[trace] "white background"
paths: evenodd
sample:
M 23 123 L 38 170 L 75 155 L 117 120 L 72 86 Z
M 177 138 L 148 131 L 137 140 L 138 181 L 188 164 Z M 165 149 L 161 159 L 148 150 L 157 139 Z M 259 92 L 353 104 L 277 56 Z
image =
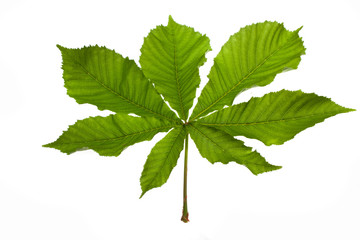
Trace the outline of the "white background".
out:
M 360 155 L 359 151 L 360 111 L 337 115 L 301 133 L 284 145 L 267 147 L 255 140 L 247 141 L 273 164 L 284 166 L 281 170 L 254 177 L 245 167 L 234 164 L 211 164 L 200 156 L 192 141 L 189 147 L 189 182 L 188 191 L 190 223 L 185 224 L 180 221 L 182 207 L 183 153 L 168 182 L 163 187 L 152 190 L 139 200 L 141 191 L 139 179 L 145 159 L 151 148 L 165 134 L 159 134 L 150 142 L 143 142 L 128 148 L 118 157 L 101 157 L 91 150 L 68 155 L 41 146 L 56 139 L 69 124 L 89 116 L 106 115 L 110 112 L 100 112 L 93 106 L 87 104 L 79 105 L 67 95 L 63 86 L 60 51 L 54 45 L 59 44 L 68 47 L 80 47 L 91 44 L 104 45 L 138 62 L 143 38 L 155 25 L 166 24 L 170 13 L 178 23 L 189 25 L 210 37 L 213 50 L 207 54 L 208 61 L 201 71 L 203 88 L 214 57 L 228 37 L 245 25 L 266 20 L 284 22 L 287 29 L 294 30 L 303 25 L 301 32 L 307 51 L 297 70 L 278 75 L 270 86 L 249 90 L 235 101 L 245 101 L 253 95 L 260 96 L 268 92 L 284 89 L 315 92 L 319 95 L 330 97 L 338 104 L 360 110 L 359 81 L 360 31 L 359 0 L 323 1 L 224 1 L 86 1 L 8 1 L 0 2 L 0 228 L 0 240 L 26 239 L 51 240 L 174 239 L 206 240 L 225 239 L 261 240 L 266 239 L 288 240 L 307 239 L 360 239 Z

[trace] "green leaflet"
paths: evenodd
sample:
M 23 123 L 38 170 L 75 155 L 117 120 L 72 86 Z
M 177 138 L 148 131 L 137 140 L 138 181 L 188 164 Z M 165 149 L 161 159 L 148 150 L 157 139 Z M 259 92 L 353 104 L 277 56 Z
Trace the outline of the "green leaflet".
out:
M 63 60 L 63 76 L 68 95 L 74 98 L 79 103 L 90 103 L 95 105 L 101 110 L 107 109 L 119 113 L 134 113 L 141 116 L 154 116 L 175 122 L 176 116 L 163 101 L 160 96 L 143 74 L 134 61 L 123 57 L 115 52 L 104 47 L 92 46 L 79 49 L 70 49 L 57 45 L 61 51 Z
M 235 97 L 240 93 L 250 88 L 270 84 L 278 73 L 297 68 L 305 49 L 299 34 L 300 28 L 293 32 L 285 29 L 283 25 L 276 22 L 265 22 L 246 26 L 229 38 L 216 57 L 209 74 L 209 81 L 205 86 L 189 119 L 189 110 L 192 106 L 197 88 L 200 82 L 199 69 L 206 61 L 206 52 L 211 50 L 209 39 L 192 28 L 176 23 L 170 15 L 168 26 L 159 26 L 152 30 L 144 40 L 140 58 L 141 70 L 134 62 L 104 47 L 92 46 L 79 49 L 69 49 L 58 45 L 63 57 L 63 76 L 69 96 L 73 97 L 78 103 L 88 103 L 96 105 L 100 110 L 109 109 L 117 114 L 104 117 L 92 117 L 77 121 L 54 142 L 43 146 L 54 148 L 68 154 L 85 149 L 91 149 L 104 156 L 117 156 L 127 147 L 141 141 L 150 140 L 159 132 L 168 132 L 166 136 L 155 145 L 148 156 L 140 180 L 142 192 L 141 197 L 149 190 L 163 185 L 168 179 L 179 158 L 181 152 L 185 147 L 184 162 L 184 180 L 182 221 L 188 222 L 187 187 L 188 147 L 189 134 L 194 141 L 201 155 L 212 163 L 220 162 L 225 164 L 233 162 L 246 166 L 254 175 L 282 168 L 270 164 L 258 153 L 233 136 L 243 136 L 260 140 L 266 145 L 281 144 L 291 139 L 299 132 L 337 114 L 354 110 L 339 106 L 328 98 L 296 91 L 281 91 L 267 94 L 260 98 L 252 98 L 247 102 L 232 106 Z M 177 112 L 179 117 L 170 108 L 164 100 Z M 132 112 L 140 117 L 129 116 Z
M 156 133 L 161 132 L 165 132 L 174 126 L 174 124 L 163 120 L 150 117 L 134 117 L 122 114 L 118 114 L 105 117 L 91 117 L 83 120 L 79 120 L 60 136 L 55 142 L 43 146 L 57 149 L 65 153 L 69 154 L 79 150 L 92 149 L 103 156 L 117 156 L 127 147 L 136 143 L 147 140 L 151 140 Z
M 267 94 L 260 98 L 252 98 L 250 101 L 229 107 L 216 112 L 197 121 L 203 125 L 214 127 L 220 130 L 224 131 L 233 136 L 244 136 L 257 139 L 267 145 L 276 144 L 281 144 L 291 139 L 298 133 L 305 129 L 325 120 L 327 118 L 337 114 L 349 112 L 354 110 L 339 106 L 326 97 L 320 97 L 313 93 L 309 94 L 298 91 L 291 91 L 283 90 L 281 91 Z
M 140 63 L 144 73 L 154 84 L 158 92 L 163 95 L 165 100 L 169 102 L 170 106 L 177 111 L 181 119 L 187 120 L 188 116 L 188 112 L 192 105 L 195 97 L 196 89 L 200 83 L 199 68 L 206 60 L 205 53 L 211 50 L 209 39 L 206 36 L 194 31 L 194 29 L 183 25 L 177 24 L 170 15 L 169 21 L 167 26 L 159 26 L 151 31 L 148 36 L 144 39 L 144 43 L 141 49 Z
M 203 126 L 199 124 L 192 124 L 189 128 L 190 135 L 197 147 L 201 155 L 206 158 L 212 163 L 219 162 L 226 164 L 230 162 L 235 162 L 239 164 L 245 165 L 252 173 L 256 175 L 261 173 L 279 169 L 282 167 L 272 165 L 265 161 L 265 159 L 257 152 L 252 150 L 252 148 L 245 146 L 243 142 L 234 138 L 230 135 L 226 133 L 211 127 Z
M 203 90 L 195 107 L 190 119 L 196 119 L 211 112 L 222 108 L 226 105 L 230 106 L 235 98 L 239 93 L 255 86 L 264 86 L 272 82 L 276 74 L 280 73 L 286 70 L 296 69 L 300 61 L 300 56 L 306 53 L 302 40 L 298 35 L 299 29 L 293 32 L 286 30 L 283 25 L 276 22 L 267 22 L 254 24 L 241 29 L 236 33 L 230 37 L 214 60 L 214 64 L 208 76 L 209 81 Z
M 180 154 L 183 149 L 184 144 L 184 140 L 187 133 L 185 127 L 177 127 L 171 131 L 161 140 L 154 146 L 149 155 L 146 162 L 140 179 L 142 191 L 141 197 L 148 191 L 153 188 L 160 187 L 166 182 L 169 177 L 172 170 L 176 165 Z

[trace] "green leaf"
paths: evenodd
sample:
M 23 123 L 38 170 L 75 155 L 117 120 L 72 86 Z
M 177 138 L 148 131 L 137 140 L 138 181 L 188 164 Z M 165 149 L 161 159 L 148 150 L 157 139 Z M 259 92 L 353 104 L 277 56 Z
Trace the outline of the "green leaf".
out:
M 245 165 L 252 173 L 256 175 L 261 173 L 279 169 L 282 167 L 269 164 L 258 152 L 252 150 L 252 148 L 245 146 L 243 142 L 234 138 L 230 135 L 224 132 L 217 129 L 210 127 L 204 126 L 195 123 L 190 125 L 189 130 L 191 138 L 193 139 L 200 153 L 203 157 L 208 159 L 211 163 L 220 162 L 226 164 L 230 162 L 235 162 L 239 164 Z
M 127 147 L 136 143 L 147 140 L 151 140 L 156 133 L 161 132 L 165 132 L 176 125 L 172 123 L 151 117 L 134 117 L 123 114 L 117 114 L 104 117 L 99 116 L 95 117 L 91 117 L 83 120 L 79 120 L 60 136 L 55 142 L 43 146 L 54 148 L 68 154 L 81 150 L 92 149 L 103 156 L 118 156 Z
M 54 142 L 43 146 L 54 148 L 68 154 L 80 150 L 91 149 L 105 156 L 117 156 L 127 147 L 138 142 L 152 139 L 156 133 L 169 131 L 166 136 L 155 145 L 148 156 L 140 179 L 142 191 L 141 197 L 149 190 L 164 185 L 176 164 L 182 149 L 185 148 L 184 163 L 183 206 L 181 221 L 189 222 L 187 198 L 188 142 L 190 134 L 202 156 L 212 163 L 220 162 L 225 164 L 232 162 L 244 165 L 255 175 L 282 168 L 270 164 L 257 152 L 234 137 L 241 136 L 258 139 L 267 145 L 284 143 L 301 131 L 336 114 L 354 111 L 338 105 L 327 98 L 298 91 L 282 91 L 267 94 L 260 98 L 253 98 L 247 102 L 232 106 L 235 97 L 240 93 L 250 88 L 270 84 L 278 73 L 297 68 L 305 50 L 302 40 L 298 34 L 301 28 L 295 31 L 287 31 L 283 25 L 276 22 L 265 22 L 246 26 L 229 38 L 216 57 L 209 74 L 209 81 L 205 86 L 189 119 L 189 110 L 192 106 L 200 82 L 199 67 L 204 65 L 206 52 L 211 50 L 209 39 L 192 28 L 176 23 L 170 15 L 168 26 L 159 26 L 152 30 L 144 40 L 140 56 L 141 70 L 134 62 L 104 47 L 92 46 L 79 49 L 70 49 L 59 46 L 63 59 L 63 76 L 68 93 L 72 97 L 79 103 L 88 103 L 96 105 L 100 110 L 109 109 L 117 114 L 104 117 L 92 117 L 78 121 L 67 130 Z M 177 111 L 179 118 L 168 106 Z M 140 117 L 129 116 L 132 112 Z
M 140 181 L 141 183 L 142 193 L 140 198 L 148 191 L 153 188 L 160 187 L 166 182 L 169 177 L 172 170 L 176 165 L 180 154 L 183 149 L 186 132 L 185 127 L 178 127 L 169 132 L 166 136 L 155 145 L 151 151 L 144 166 Z
M 250 101 L 229 107 L 214 113 L 197 121 L 201 124 L 216 128 L 234 136 L 244 136 L 257 139 L 267 145 L 276 144 L 281 144 L 291 139 L 298 133 L 305 129 L 325 120 L 327 118 L 342 113 L 353 111 L 353 109 L 344 108 L 331 101 L 329 98 L 318 96 L 312 93 L 310 94 L 299 91 L 291 91 L 284 90 L 267 94 L 260 98 L 252 98 Z
M 104 47 L 92 46 L 79 49 L 70 49 L 57 45 L 61 51 L 63 60 L 63 76 L 68 95 L 74 98 L 79 103 L 90 103 L 95 105 L 101 110 L 107 109 L 119 113 L 134 113 L 141 116 L 153 116 L 173 121 L 178 118 L 176 116 L 165 103 L 148 80 L 145 77 L 134 61 L 123 57 L 115 52 Z
M 169 102 L 170 106 L 178 112 L 180 117 L 185 121 L 188 117 L 188 112 L 192 105 L 195 97 L 196 89 L 200 85 L 199 67 L 203 65 L 206 60 L 205 53 L 211 50 L 209 39 L 206 36 L 194 31 L 195 29 L 176 23 L 170 15 L 169 21 L 167 26 L 159 26 L 151 31 L 148 36 L 144 39 L 144 43 L 141 49 L 140 63 L 144 73 L 155 85 L 156 90 L 163 95 L 165 100 Z
M 293 32 L 286 30 L 283 25 L 276 22 L 267 22 L 254 24 L 241 29 L 227 41 L 215 59 L 209 75 L 209 81 L 203 90 L 195 107 L 190 119 L 196 119 L 211 112 L 222 108 L 226 105 L 230 106 L 237 95 L 247 89 L 257 86 L 264 86 L 272 82 L 276 74 L 289 70 L 296 69 L 300 61 L 300 56 L 306 53 L 302 40 L 298 34 L 301 28 Z

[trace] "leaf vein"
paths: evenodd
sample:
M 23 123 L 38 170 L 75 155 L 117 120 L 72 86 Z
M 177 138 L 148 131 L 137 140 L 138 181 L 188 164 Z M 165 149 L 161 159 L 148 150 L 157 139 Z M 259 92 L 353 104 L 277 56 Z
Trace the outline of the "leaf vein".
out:
M 110 141 L 114 141 L 125 138 L 140 134 L 147 133 L 152 131 L 156 131 L 162 129 L 174 127 L 177 125 L 166 125 L 168 126 L 164 126 L 150 129 L 142 131 L 136 132 L 122 136 L 113 138 L 106 139 L 102 139 L 89 141 L 73 142 L 71 142 L 57 143 L 60 145 L 77 144 L 81 143 L 83 144 L 90 143 L 103 142 Z
M 327 113 L 313 114 L 305 116 L 289 118 L 285 119 L 273 120 L 267 121 L 263 121 L 247 123 L 213 123 L 197 122 L 202 125 L 217 126 L 235 126 L 250 125 L 254 125 L 267 124 L 279 122 L 294 121 L 301 119 L 304 119 L 319 116 L 323 116 L 336 114 L 339 112 L 325 112 Z
M 241 79 L 240 79 L 238 83 L 237 83 L 231 88 L 227 91 L 215 101 L 199 113 L 194 117 L 191 119 L 193 120 L 197 118 L 210 108 L 213 106 L 225 97 L 237 87 L 244 81 L 247 79 L 254 73 L 262 66 L 274 55 L 285 46 L 288 42 L 286 42 L 286 43 L 277 48 L 277 49 L 268 56 L 258 65 L 245 76 Z
M 158 115 L 173 122 L 176 122 L 176 120 L 168 117 L 164 115 L 153 111 L 141 105 L 136 103 L 129 99 L 121 95 L 109 87 L 104 84 L 100 81 L 85 68 L 80 62 L 76 61 L 75 61 L 84 71 L 87 75 L 88 75 L 99 84 L 107 90 L 114 94 L 115 95 L 128 102 L 129 103 L 134 105 L 147 111 L 152 113 L 153 114 Z
M 165 165 L 168 165 L 166 164 L 165 164 L 171 152 L 174 147 L 177 140 L 181 134 L 183 130 L 184 129 L 181 129 L 173 142 L 170 149 L 167 153 L 165 159 L 166 159 L 162 164 L 160 168 L 163 169 Z M 151 187 L 151 185 L 160 173 L 160 171 L 158 171 L 154 177 L 148 185 L 148 186 L 150 185 Z
M 185 112 L 183 104 L 183 101 L 180 89 L 179 76 L 178 68 L 177 57 L 176 41 L 175 36 L 174 30 L 173 28 L 171 33 L 172 39 L 174 41 L 172 41 L 174 49 L 174 62 L 175 72 L 175 76 L 177 87 L 177 91 L 179 99 L 179 102 L 181 109 L 183 117 L 185 118 Z

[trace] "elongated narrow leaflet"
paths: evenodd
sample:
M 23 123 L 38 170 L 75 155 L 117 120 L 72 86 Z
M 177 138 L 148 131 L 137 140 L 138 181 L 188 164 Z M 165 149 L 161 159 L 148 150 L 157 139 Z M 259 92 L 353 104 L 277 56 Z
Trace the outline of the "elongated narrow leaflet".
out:
M 346 113 L 354 110 L 339 106 L 328 98 L 318 96 L 312 93 L 310 94 L 299 91 L 290 91 L 282 90 L 282 91 L 267 94 L 260 98 L 253 98 L 247 102 L 232 106 L 216 112 L 198 121 L 198 123 L 224 131 L 233 136 L 244 136 L 257 139 L 267 145 L 276 144 L 281 144 L 291 139 L 298 133 L 305 129 L 325 120 L 325 119 L 340 113 Z
M 194 141 L 200 153 L 203 157 L 208 159 L 211 163 L 220 162 L 226 164 L 230 162 L 235 162 L 243 165 L 247 167 L 252 173 L 256 175 L 265 172 L 276 170 L 282 168 L 279 166 L 275 166 L 270 164 L 257 152 L 252 150 L 252 148 L 245 146 L 243 142 L 234 138 L 230 135 L 226 133 L 211 127 L 203 126 L 200 124 L 192 124 L 189 128 L 190 136 Z
M 209 81 L 203 90 L 192 114 L 190 119 L 196 119 L 211 112 L 222 108 L 226 105 L 231 106 L 236 96 L 243 91 L 256 86 L 264 86 L 272 82 L 277 74 L 287 70 L 296 69 L 300 61 L 300 56 L 305 54 L 305 50 L 302 39 L 298 35 L 299 29 L 293 32 L 286 30 L 283 25 L 276 22 L 267 22 L 254 24 L 241 29 L 236 33 L 230 37 L 214 60 L 214 64 L 208 76 Z
M 185 136 L 186 134 L 185 127 L 181 126 L 173 129 L 161 140 L 154 146 L 149 155 L 146 162 L 140 179 L 142 191 L 141 197 L 148 191 L 154 188 L 162 186 L 166 182 L 169 177 L 172 170 L 176 165 L 180 154 L 183 149 Z
M 57 45 L 61 51 L 63 60 L 63 76 L 68 95 L 74 98 L 79 103 L 88 103 L 96 105 L 101 110 L 107 109 L 119 113 L 134 113 L 140 116 L 150 116 L 167 119 L 175 122 L 176 116 L 164 102 L 156 91 L 133 60 L 129 60 L 128 58 L 124 58 L 119 54 L 104 47 L 92 46 L 79 49 L 70 49 Z
M 196 90 L 200 83 L 199 68 L 206 60 L 205 53 L 211 49 L 208 37 L 197 32 L 192 28 L 178 24 L 170 16 L 169 21 L 167 26 L 159 26 L 151 31 L 144 41 L 141 51 L 140 63 L 145 75 L 155 84 L 157 91 L 163 95 L 166 101 L 168 101 L 171 107 L 177 111 L 181 119 L 187 120 L 188 116 L 188 112 L 192 105 Z
M 141 141 L 150 140 L 159 132 L 166 132 L 175 125 L 173 123 L 150 117 L 134 117 L 122 114 L 118 114 L 105 117 L 91 117 L 83 120 L 79 120 L 60 136 L 55 142 L 43 146 L 54 148 L 68 154 L 72 153 L 79 150 L 92 149 L 103 156 L 117 156 L 127 147 Z

